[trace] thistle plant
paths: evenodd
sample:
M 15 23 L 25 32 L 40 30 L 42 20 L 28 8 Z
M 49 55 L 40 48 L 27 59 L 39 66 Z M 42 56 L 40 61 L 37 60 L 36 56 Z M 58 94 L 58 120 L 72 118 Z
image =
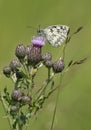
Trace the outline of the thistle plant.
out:
M 41 36 L 36 36 L 32 38 L 31 43 L 33 44 L 26 46 L 25 46 L 22 44 L 17 45 L 15 52 L 16 59 L 13 59 L 9 64 L 9 65 L 4 67 L 3 70 L 3 74 L 9 79 L 13 81 L 13 88 L 11 93 L 9 92 L 7 87 L 5 87 L 3 92 L 1 92 L 0 99 L 7 116 L 11 130 L 28 130 L 28 123 L 31 117 L 35 115 L 43 106 L 43 105 L 45 102 L 46 99 L 47 101 L 50 95 L 56 90 L 58 90 L 58 94 L 56 102 L 51 126 L 51 130 L 53 130 L 53 126 L 56 112 L 58 98 L 62 82 L 62 79 L 63 77 L 69 70 L 73 65 L 78 65 L 82 63 L 87 59 L 85 58 L 81 59 L 77 61 L 69 61 L 68 65 L 65 66 L 65 60 L 64 62 L 65 55 L 65 51 L 67 46 L 73 35 L 73 34 L 77 34 L 82 28 L 80 27 L 71 35 L 68 36 L 64 44 L 62 44 L 63 48 L 62 49 L 62 55 L 58 57 L 60 58 L 53 61 L 52 60 L 52 56 L 51 52 L 47 52 L 43 53 L 42 50 L 45 44 L 45 39 Z M 35 78 L 37 74 L 37 72 L 44 66 L 45 66 L 48 73 L 48 75 L 45 79 L 45 80 L 38 90 L 35 90 Z M 59 85 L 54 84 L 56 75 L 60 75 L 60 78 Z

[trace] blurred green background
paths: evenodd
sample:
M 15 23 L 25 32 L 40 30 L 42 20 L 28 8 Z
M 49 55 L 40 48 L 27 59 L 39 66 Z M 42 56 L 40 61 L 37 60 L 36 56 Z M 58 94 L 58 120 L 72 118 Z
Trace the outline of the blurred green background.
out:
M 91 80 L 90 82 L 91 74 L 91 35 L 91 0 L 0 0 L 0 73 L 1 71 L 0 78 L 0 91 L 2 91 L 4 87 L 8 85 L 9 89 L 11 89 L 13 84 L 7 79 L 2 75 L 2 68 L 7 65 L 8 65 L 10 61 L 14 58 L 14 51 L 17 44 L 22 43 L 26 45 L 30 44 L 31 37 L 36 34 L 36 30 L 40 24 L 42 28 L 50 25 L 59 24 L 64 24 L 70 26 L 71 30 L 71 33 L 78 27 L 82 25 L 84 27 L 82 31 L 78 34 L 73 37 L 68 45 L 66 52 L 66 57 L 65 62 L 68 63 L 71 59 L 76 60 L 86 57 L 89 59 L 82 65 L 73 67 L 69 73 L 65 76 L 63 82 L 65 86 L 60 93 L 55 121 L 54 126 L 54 130 L 91 130 Z M 30 130 L 50 130 L 51 123 L 55 104 L 55 100 L 57 95 L 56 91 L 45 103 L 43 108 L 38 114 L 37 120 L 33 119 L 30 125 Z M 0 103 L 0 128 L 0 129 L 5 130 L 9 130 L 10 129 L 6 118 L 1 118 L 5 114 Z M 50 51 L 53 55 L 53 59 L 59 58 L 59 48 L 55 48 L 50 46 L 51 45 L 46 45 L 42 51 Z M 37 82 L 40 86 L 40 79 L 45 78 L 45 73 L 42 73 L 47 69 L 44 69 L 39 73 Z M 31 26 L 34 28 L 27 28 L 27 26 Z

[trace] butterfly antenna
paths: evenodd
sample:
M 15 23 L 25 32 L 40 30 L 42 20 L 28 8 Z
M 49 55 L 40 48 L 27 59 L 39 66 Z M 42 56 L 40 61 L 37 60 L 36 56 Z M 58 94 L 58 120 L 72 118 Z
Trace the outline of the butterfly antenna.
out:
M 39 25 L 38 28 L 40 30 L 41 25 Z
M 38 25 L 37 32 L 37 34 L 39 34 L 41 29 L 41 27 L 40 29 L 41 25 Z
M 32 26 L 29 26 L 29 25 L 25 27 L 30 28 L 34 30 L 36 29 L 38 29 Z
M 39 30 L 35 27 L 31 26 L 30 27 L 29 25 L 25 27 L 32 30 L 35 32 L 37 29 L 37 31 Z

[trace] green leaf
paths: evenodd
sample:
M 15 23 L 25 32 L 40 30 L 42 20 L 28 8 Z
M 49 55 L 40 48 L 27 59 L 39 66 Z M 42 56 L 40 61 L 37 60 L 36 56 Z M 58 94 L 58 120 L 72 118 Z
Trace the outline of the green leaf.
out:
M 73 65 L 77 65 L 76 64 L 78 65 L 83 63 L 87 60 L 87 56 L 86 58 L 84 58 L 80 60 L 78 60 L 73 63 Z
M 74 33 L 75 34 L 76 34 L 82 30 L 83 28 L 83 26 L 81 26 L 78 28 L 77 29 Z

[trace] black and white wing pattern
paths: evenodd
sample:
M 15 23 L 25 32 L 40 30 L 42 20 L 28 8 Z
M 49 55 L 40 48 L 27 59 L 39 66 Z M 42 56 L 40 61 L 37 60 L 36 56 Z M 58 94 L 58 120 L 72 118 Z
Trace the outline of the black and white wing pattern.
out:
M 51 45 L 56 47 L 61 45 L 66 39 L 68 35 L 70 28 L 68 26 L 64 25 L 51 25 L 53 26 L 49 26 L 44 29 L 38 30 L 38 34 L 42 36 L 47 40 L 50 45 L 51 43 Z

